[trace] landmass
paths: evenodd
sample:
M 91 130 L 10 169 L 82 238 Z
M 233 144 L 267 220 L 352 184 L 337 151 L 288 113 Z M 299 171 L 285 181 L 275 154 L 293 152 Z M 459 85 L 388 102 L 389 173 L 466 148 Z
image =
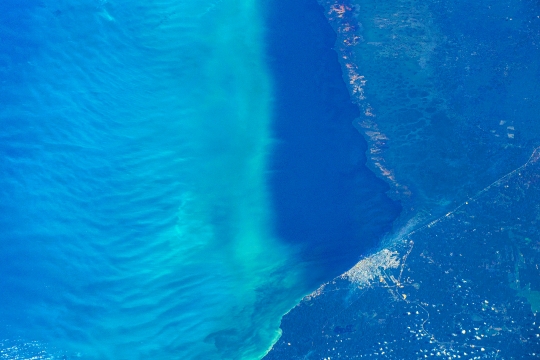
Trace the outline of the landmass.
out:
M 368 141 L 368 166 L 393 187 L 388 194 L 402 202 L 404 210 L 393 231 L 378 248 L 366 255 L 353 267 L 307 296 L 281 320 L 282 336 L 264 359 L 326 359 L 353 358 L 418 359 L 427 358 L 462 359 L 527 359 L 540 357 L 540 238 L 538 222 L 540 218 L 539 124 L 540 100 L 540 7 L 533 1 L 516 1 L 460 3 L 414 1 L 375 2 L 320 0 L 321 6 L 337 35 L 335 47 L 351 97 L 361 110 L 361 115 L 353 124 Z
M 282 321 L 283 335 L 264 359 L 300 359 L 375 358 L 400 359 L 409 358 L 526 359 L 540 356 L 540 229 L 538 225 L 540 218 L 540 154 L 537 149 L 526 163 L 466 200 L 451 212 L 403 236 L 387 241 L 386 247 L 365 258 L 344 274 L 325 284 L 302 300 Z

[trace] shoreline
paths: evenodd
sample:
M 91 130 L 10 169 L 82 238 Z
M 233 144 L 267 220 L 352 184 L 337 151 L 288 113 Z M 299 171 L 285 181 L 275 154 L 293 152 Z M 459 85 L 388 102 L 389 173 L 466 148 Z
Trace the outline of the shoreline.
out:
M 332 28 L 335 41 L 328 51 L 335 54 L 340 73 L 340 81 L 347 90 L 347 97 L 351 104 L 360 111 L 346 126 L 350 126 L 350 132 L 358 135 L 358 138 L 362 143 L 363 160 L 359 162 L 373 177 L 378 182 L 383 183 L 386 189 L 383 193 L 386 198 L 394 204 L 399 204 L 402 198 L 394 188 L 400 188 L 396 180 L 392 181 L 392 177 L 380 175 L 386 171 L 391 174 L 391 170 L 386 169 L 382 156 L 376 162 L 371 155 L 375 154 L 385 145 L 384 140 L 384 135 L 372 127 L 367 129 L 365 125 L 358 122 L 359 116 L 370 111 L 363 108 L 363 104 L 355 98 L 351 92 L 351 86 L 356 84 L 349 83 L 349 79 L 344 71 L 343 63 L 340 52 L 335 47 L 340 38 L 340 33 L 338 33 L 325 13 L 326 9 L 319 1 L 315 0 L 312 3 L 320 7 L 321 14 L 324 18 L 327 26 Z M 390 222 L 390 227 L 373 239 L 374 243 L 361 251 L 354 255 L 356 259 L 353 263 L 346 267 L 345 272 L 360 261 L 369 256 L 380 251 L 384 246 L 386 239 L 394 233 L 396 228 L 396 224 L 404 217 L 405 210 L 400 206 L 399 214 Z M 299 299 L 287 312 L 282 315 L 282 319 L 299 306 L 306 298 L 311 296 L 323 285 L 342 275 L 343 271 L 333 275 L 318 283 L 312 292 L 306 294 Z M 262 358 L 267 356 L 278 342 L 282 335 L 282 329 L 280 325 L 279 330 L 279 335 L 273 340 L 272 344 Z M 373 137 L 365 136 L 371 130 Z M 363 132 L 359 127 L 364 125 Z M 356 80 L 361 81 L 360 77 Z M 278 87 L 274 84 L 274 88 Z M 406 187 L 403 188 L 407 191 Z
M 268 5 L 268 56 L 276 93 L 273 131 L 275 143 L 271 169 L 270 187 L 276 211 L 277 236 L 286 243 L 302 248 L 301 260 L 312 270 L 308 280 L 311 289 L 340 274 L 356 263 L 361 256 L 380 246 L 379 242 L 392 229 L 392 225 L 401 212 L 401 205 L 386 195 L 390 187 L 366 165 L 368 143 L 353 125 L 353 121 L 360 115 L 358 105 L 354 103 L 344 81 L 338 53 L 334 49 L 336 35 L 324 13 L 324 8 L 314 0 L 304 0 L 292 4 L 284 1 Z
M 388 145 L 389 138 L 379 127 L 374 120 L 377 116 L 366 95 L 364 89 L 369 79 L 359 73 L 356 56 L 353 50 L 355 45 L 365 41 L 362 35 L 363 26 L 355 20 L 356 12 L 361 11 L 353 5 L 339 3 L 335 0 L 317 0 L 326 11 L 325 15 L 337 36 L 334 49 L 338 55 L 339 62 L 343 72 L 343 79 L 348 89 L 351 101 L 357 105 L 361 111 L 360 117 L 355 120 L 353 125 L 364 138 L 368 145 L 365 157 L 370 160 L 365 163 L 377 176 L 389 184 L 391 190 L 387 193 L 393 200 L 405 201 L 409 199 L 412 194 L 408 187 L 397 180 L 393 169 L 387 164 L 383 155 Z

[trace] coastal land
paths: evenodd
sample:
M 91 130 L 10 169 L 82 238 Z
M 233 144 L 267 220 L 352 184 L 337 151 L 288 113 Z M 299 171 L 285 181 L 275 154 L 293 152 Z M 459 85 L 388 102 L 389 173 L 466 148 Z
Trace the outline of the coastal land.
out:
M 368 142 L 368 166 L 391 186 L 390 196 L 401 201 L 404 210 L 395 224 L 395 231 L 384 239 L 379 250 L 365 256 L 353 267 L 307 296 L 282 319 L 283 335 L 264 359 L 345 358 L 401 358 L 447 357 L 532 358 L 540 353 L 540 330 L 538 320 L 540 285 L 540 242 L 536 225 L 539 217 L 538 152 L 540 129 L 538 121 L 540 91 L 539 80 L 540 8 L 533 2 L 505 1 L 501 3 L 450 4 L 437 2 L 399 1 L 391 3 L 321 0 L 321 6 L 337 36 L 334 47 L 352 100 L 362 113 L 353 123 Z

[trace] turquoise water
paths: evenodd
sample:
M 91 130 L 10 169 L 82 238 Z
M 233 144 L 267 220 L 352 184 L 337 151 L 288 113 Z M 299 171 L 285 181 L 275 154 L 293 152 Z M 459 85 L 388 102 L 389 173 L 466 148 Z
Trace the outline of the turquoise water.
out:
M 281 239 L 275 225 L 277 202 L 269 186 L 273 151 L 283 140 L 275 137 L 277 95 L 274 77 L 267 62 L 265 7 L 257 0 L 189 1 L 129 1 L 33 2 L 4 2 L 7 11 L 2 13 L 2 35 L 0 122 L 1 127 L 0 230 L 1 239 L 0 352 L 4 358 L 158 359 L 260 358 L 277 337 L 280 317 L 323 276 L 310 276 L 320 265 L 311 257 L 307 263 L 301 253 L 310 244 Z M 317 243 L 320 257 L 326 251 Z M 342 257 L 334 256 L 331 260 L 339 263 Z M 346 254 L 351 259 L 361 255 Z
M 182 358 L 211 358 L 215 351 L 209 334 L 229 328 L 233 317 L 241 329 L 229 333 L 233 341 L 261 335 L 268 341 L 267 319 L 255 325 L 252 312 L 258 288 L 277 280 L 268 273 L 281 270 L 291 255 L 272 238 L 264 177 L 266 158 L 271 145 L 269 131 L 270 83 L 262 60 L 261 29 L 256 2 L 229 0 L 226 7 L 196 2 L 166 2 L 133 6 L 132 2 L 71 5 L 20 9 L 27 16 L 28 36 L 41 36 L 35 49 L 17 64 L 21 82 L 9 89 L 16 101 L 2 109 L 3 121 L 10 131 L 4 137 L 4 169 L 11 170 L 3 203 L 12 208 L 8 241 L 16 253 L 5 257 L 26 259 L 35 266 L 24 263 L 5 265 L 14 275 L 6 285 L 13 296 L 2 312 L 14 322 L 28 324 L 5 330 L 13 338 L 39 339 L 60 350 L 97 358 L 165 357 L 170 353 Z M 287 308 L 278 304 L 274 319 Z M 261 351 L 261 345 L 244 351 Z

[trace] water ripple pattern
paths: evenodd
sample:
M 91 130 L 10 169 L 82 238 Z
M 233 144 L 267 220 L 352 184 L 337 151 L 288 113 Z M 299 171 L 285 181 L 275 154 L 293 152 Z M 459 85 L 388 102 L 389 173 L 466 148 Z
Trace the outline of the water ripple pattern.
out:
M 74 3 L 65 1 L 3 1 L 0 25 L 1 43 L 0 152 L 0 236 L 2 240 L 0 266 L 0 334 L 2 354 L 14 358 L 155 359 L 201 359 L 255 357 L 265 352 L 276 335 L 280 317 L 301 294 L 285 291 L 297 283 L 295 269 L 287 267 L 292 252 L 273 238 L 265 181 L 266 158 L 272 144 L 268 128 L 271 87 L 262 57 L 261 26 L 257 1 L 84 1 Z

